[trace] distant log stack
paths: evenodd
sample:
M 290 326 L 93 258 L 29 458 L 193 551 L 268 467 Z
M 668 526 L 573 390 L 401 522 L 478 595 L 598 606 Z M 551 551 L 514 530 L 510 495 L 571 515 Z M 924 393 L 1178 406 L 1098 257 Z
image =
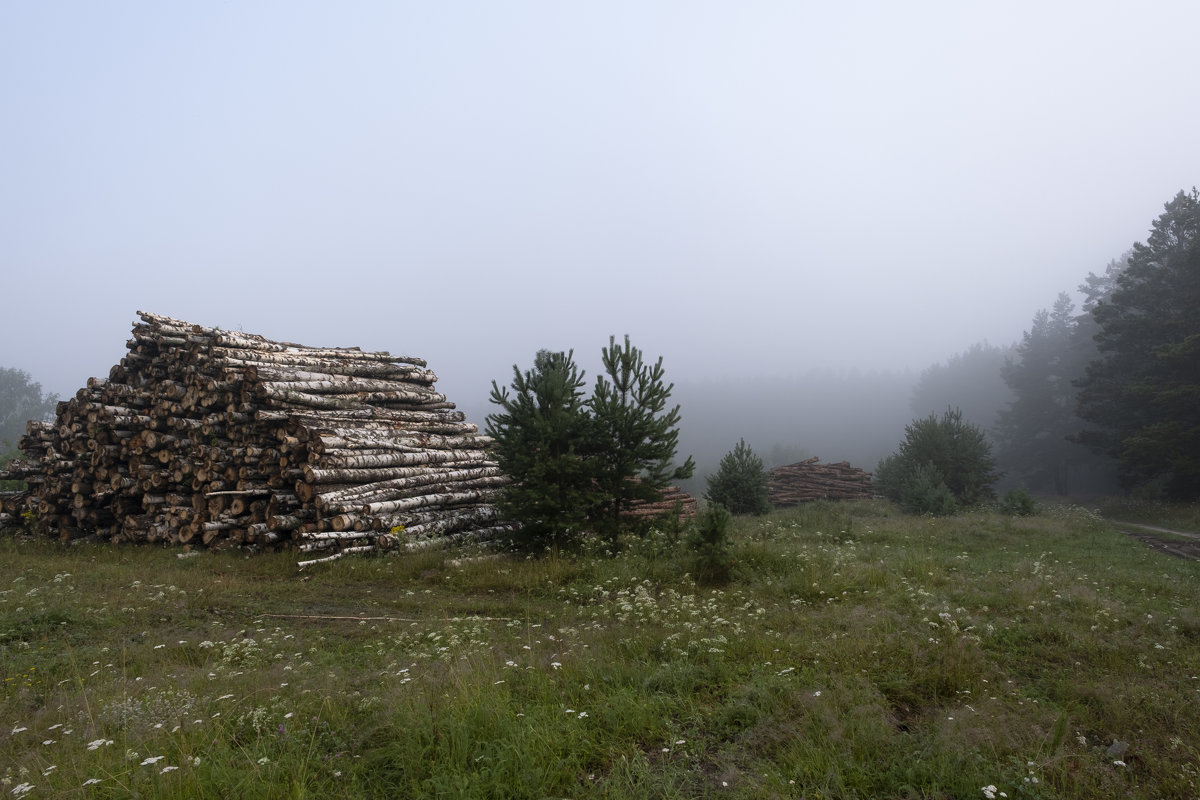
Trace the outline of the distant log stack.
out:
M 291 546 L 316 557 L 303 564 L 336 558 L 345 553 L 496 537 L 512 527 L 499 522 L 493 500 L 506 482 L 490 452 L 491 440 L 433 388 L 436 378 L 421 359 L 348 348 L 314 348 L 191 324 L 141 311 L 125 356 L 106 379 L 92 379 L 69 401 L 59 403 L 54 423 L 30 422 L 18 446 L 25 459 L 13 463 L 4 478 L 27 481 L 28 492 L 0 494 L 0 513 L 34 522 L 66 539 L 96 533 L 111 540 L 260 548 Z
M 681 521 L 695 517 L 698 513 L 698 505 L 696 499 L 678 487 L 674 486 L 667 486 L 662 493 L 662 499 L 656 502 L 642 501 L 634 501 L 622 514 L 623 518 L 642 520 L 677 515 Z
M 869 498 L 872 493 L 871 474 L 852 466 L 847 462 L 820 464 L 816 457 L 798 463 L 772 468 L 768 474 L 768 489 L 770 502 L 778 508 L 816 500 Z

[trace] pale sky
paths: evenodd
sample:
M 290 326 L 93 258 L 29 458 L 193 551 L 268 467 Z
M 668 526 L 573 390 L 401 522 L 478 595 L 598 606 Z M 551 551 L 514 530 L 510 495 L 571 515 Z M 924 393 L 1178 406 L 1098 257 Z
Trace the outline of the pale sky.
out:
M 1165 201 L 1200 182 L 1200 85 L 1197 62 L 1200 3 L 1190 0 L 1127 2 L 493 2 L 0 2 L 0 267 L 3 271 L 0 365 L 25 369 L 48 390 L 68 395 L 119 360 L 138 309 L 315 346 L 358 346 L 427 358 L 451 400 L 486 413 L 488 384 L 530 364 L 537 349 L 574 349 L 592 378 L 608 336 L 627 334 L 677 382 L 751 375 L 794 375 L 813 369 L 919 370 L 981 341 L 1004 345 L 1018 339 L 1036 312 L 1144 237 Z

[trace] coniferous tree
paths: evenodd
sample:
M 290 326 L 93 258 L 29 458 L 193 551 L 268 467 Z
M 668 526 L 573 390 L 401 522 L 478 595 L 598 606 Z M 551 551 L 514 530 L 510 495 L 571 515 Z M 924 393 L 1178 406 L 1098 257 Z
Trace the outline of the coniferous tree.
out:
M 596 526 L 606 534 L 614 537 L 620 529 L 621 514 L 635 500 L 655 501 L 661 497 L 662 490 L 672 482 L 689 478 L 695 469 L 690 455 L 683 465 L 675 466 L 680 410 L 678 404 L 668 411 L 666 405 L 674 385 L 665 383 L 661 356 L 653 366 L 644 363 L 641 351 L 625 336 L 623 346 L 617 346 L 614 336 L 601 354 L 606 375 L 599 375 L 589 404 L 596 426 L 597 439 L 595 451 L 597 486 L 602 496 L 595 513 Z
M 1126 268 L 1117 275 L 1111 296 L 1096 303 L 1091 313 L 1099 329 L 1095 338 L 1100 353 L 1080 380 L 1078 414 L 1093 427 L 1079 434 L 1079 439 L 1117 458 L 1122 484 L 1128 488 L 1157 485 L 1170 499 L 1200 498 L 1200 262 L 1200 196 L 1194 188 L 1190 193 L 1180 192 L 1154 222 L 1147 243 L 1135 243 Z
M 1026 331 L 1012 358 L 1006 359 L 1001 375 L 1015 397 L 998 416 L 996 427 L 1001 444 L 999 459 L 1005 470 L 1034 489 L 1051 490 L 1061 495 L 1069 492 L 1072 467 L 1088 458 L 1087 450 L 1067 440 L 1082 424 L 1075 413 L 1076 390 L 1072 381 L 1080 376 L 1073 371 L 1078 367 L 1072 356 L 1075 321 L 1073 304 L 1066 293 L 1060 293 L 1052 309 L 1037 312 L 1030 330 Z
M 768 491 L 768 477 L 761 458 L 741 439 L 736 447 L 722 458 L 717 474 L 706 477 L 707 490 L 704 496 L 708 502 L 721 505 L 734 514 L 749 514 L 760 515 L 769 512 L 771 508 Z
M 514 364 L 512 393 L 493 382 L 490 400 L 502 410 L 487 417 L 487 433 L 495 439 L 500 467 L 514 482 L 504 490 L 498 504 L 505 518 L 523 523 L 513 543 L 529 549 L 569 544 L 585 529 L 588 509 L 596 502 L 596 489 L 588 449 L 592 442 L 592 427 L 582 391 L 584 377 L 573 361 L 573 353 L 538 351 L 533 369 L 522 373 Z

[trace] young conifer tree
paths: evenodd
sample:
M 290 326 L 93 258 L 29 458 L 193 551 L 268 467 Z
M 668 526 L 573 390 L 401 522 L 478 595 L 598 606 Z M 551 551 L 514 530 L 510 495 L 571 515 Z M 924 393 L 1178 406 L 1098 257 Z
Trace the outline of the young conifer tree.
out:
M 722 458 L 717 474 L 706 477 L 707 490 L 704 496 L 709 503 L 722 505 L 733 514 L 748 514 L 761 515 L 769 512 L 772 508 L 768 492 L 768 477 L 761 458 L 741 439 L 736 447 Z
M 597 529 L 611 537 L 619 532 L 622 512 L 635 500 L 658 501 L 663 489 L 675 481 L 687 479 L 693 474 L 695 466 L 691 456 L 680 466 L 674 466 L 678 440 L 679 406 L 666 410 L 673 385 L 665 383 L 661 356 L 653 366 L 644 363 L 641 351 L 625 336 L 623 346 L 617 346 L 614 336 L 601 354 L 606 375 L 599 375 L 589 404 L 596 427 L 596 481 L 601 497 L 594 516 Z
M 493 382 L 490 400 L 502 409 L 487 417 L 487 433 L 496 440 L 499 466 L 514 482 L 504 490 L 498 505 L 505 519 L 522 522 L 513 544 L 527 550 L 571 544 L 583 531 L 589 510 L 596 502 L 596 487 L 588 451 L 592 438 L 592 426 L 583 395 L 584 377 L 573 361 L 573 352 L 538 351 L 533 368 L 523 373 L 514 364 L 512 393 Z

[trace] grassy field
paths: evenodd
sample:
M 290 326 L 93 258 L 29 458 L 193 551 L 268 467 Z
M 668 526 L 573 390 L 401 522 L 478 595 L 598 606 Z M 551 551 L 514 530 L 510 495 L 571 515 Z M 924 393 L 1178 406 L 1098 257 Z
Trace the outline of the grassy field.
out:
M 1100 518 L 1080 508 L 1057 508 L 1027 519 L 975 514 L 943 519 L 903 518 L 882 504 L 819 504 L 735 523 L 735 578 L 719 590 L 695 585 L 687 550 L 664 533 L 628 542 L 618 551 L 532 559 L 463 551 L 341 561 L 298 573 L 292 554 L 262 556 L 0 539 L 0 797 L 267 797 L 1194 798 L 1200 796 L 1200 563 L 1164 556 L 1108 528 Z

